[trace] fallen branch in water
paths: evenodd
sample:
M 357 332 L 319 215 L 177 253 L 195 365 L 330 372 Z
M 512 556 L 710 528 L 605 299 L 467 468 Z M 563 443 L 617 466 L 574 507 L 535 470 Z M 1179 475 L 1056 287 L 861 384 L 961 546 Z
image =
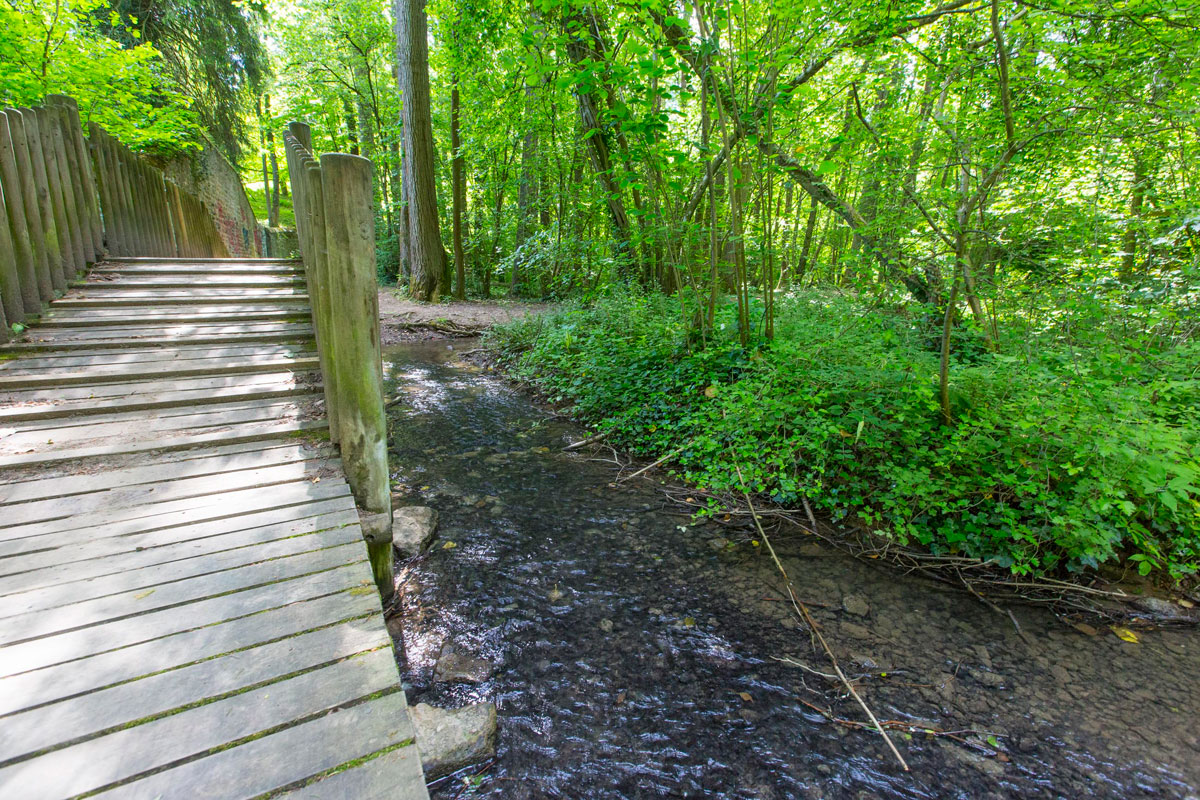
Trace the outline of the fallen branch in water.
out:
M 874 714 L 842 671 L 836 657 L 805 606 L 798 598 L 786 569 L 778 557 L 762 526 L 749 495 L 739 466 L 735 461 L 735 466 L 745 499 L 755 525 L 775 564 L 783 577 L 794 608 L 822 646 L 838 678 L 864 711 L 886 743 L 906 773 L 910 768 Z
M 995 735 L 969 729 L 947 731 L 937 728 L 929 728 L 898 720 L 886 720 L 876 723 L 884 728 L 891 730 L 899 730 L 909 733 L 922 733 L 932 737 L 945 737 L 994 756 L 1002 752 L 998 749 L 988 747 L 964 737 L 968 735 Z M 831 722 L 856 729 L 872 729 L 869 725 L 858 721 L 837 717 L 830 710 L 822 708 L 799 697 L 795 697 L 798 702 L 816 712 Z
M 616 479 L 620 482 L 631 480 L 660 465 L 682 452 L 691 442 L 689 441 L 650 464 L 625 477 Z
M 613 432 L 610 430 L 587 438 L 577 442 L 572 443 L 562 448 L 564 452 L 571 451 L 584 447 L 591 444 L 597 443 L 607 438 Z

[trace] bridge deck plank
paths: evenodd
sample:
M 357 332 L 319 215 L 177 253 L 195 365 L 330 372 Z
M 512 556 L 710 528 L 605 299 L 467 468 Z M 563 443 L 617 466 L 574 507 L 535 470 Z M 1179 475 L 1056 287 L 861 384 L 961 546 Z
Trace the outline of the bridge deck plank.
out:
M 0 796 L 30 798 L 183 796 L 236 798 L 283 792 L 294 797 L 427 797 L 406 705 L 354 504 L 334 450 L 319 438 L 325 424 L 301 269 L 291 261 L 133 259 L 99 265 L 88 282 L 52 304 L 44 319 L 0 354 Z

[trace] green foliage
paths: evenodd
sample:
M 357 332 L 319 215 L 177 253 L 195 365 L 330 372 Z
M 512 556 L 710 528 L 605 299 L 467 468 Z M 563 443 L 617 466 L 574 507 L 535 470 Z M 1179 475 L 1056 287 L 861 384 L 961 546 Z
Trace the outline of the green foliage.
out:
M 246 194 L 257 220 L 264 221 L 268 219 L 270 201 L 260 179 L 258 183 L 245 183 Z M 281 194 L 280 201 L 280 227 L 295 227 L 295 218 L 291 194 L 285 196 Z M 280 180 L 287 179 L 285 174 Z
M 957 421 L 946 427 L 937 408 L 937 355 L 929 347 L 929 331 L 919 315 L 874 308 L 830 292 L 799 292 L 780 300 L 775 344 L 737 345 L 733 306 L 720 306 L 715 336 L 702 346 L 689 323 L 694 309 L 663 295 L 614 294 L 541 320 L 517 322 L 496 332 L 490 341 L 517 371 L 637 452 L 652 457 L 672 452 L 680 476 L 717 492 L 740 492 L 739 467 L 747 488 L 787 507 L 804 497 L 837 520 L 852 521 L 897 541 L 997 562 L 1018 574 L 1044 575 L 1126 558 L 1145 572 L 1160 568 L 1176 578 L 1196 573 L 1200 561 L 1200 382 L 1194 372 L 1200 353 L 1197 342 L 1163 335 L 1169 314 L 1153 320 L 1131 307 L 1120 321 L 1073 295 L 1059 295 L 1062 305 L 1078 305 L 1048 325 L 1034 319 L 1004 349 L 1021 355 L 981 354 L 956 364 L 952 389 Z M 1144 330 L 1136 343 L 1124 335 L 1132 324 Z
M 111 0 L 115 14 L 107 32 L 113 38 L 129 46 L 144 40 L 154 45 L 163 55 L 160 68 L 188 99 L 201 124 L 231 163 L 237 164 L 246 138 L 245 121 L 268 70 L 266 51 L 258 33 L 266 11 L 263 0 Z
M 137 30 L 125 27 L 106 0 L 74 0 L 52 5 L 34 0 L 13 0 L 0 8 L 0 62 L 6 66 L 0 73 L 0 97 L 7 105 L 39 105 L 48 93 L 68 94 L 78 99 L 83 122 L 95 121 L 126 144 L 167 154 L 191 146 L 198 131 L 197 119 L 185 97 L 176 90 L 176 85 L 164 72 L 160 53 L 151 45 L 139 41 Z M 121 30 L 127 46 L 108 35 Z

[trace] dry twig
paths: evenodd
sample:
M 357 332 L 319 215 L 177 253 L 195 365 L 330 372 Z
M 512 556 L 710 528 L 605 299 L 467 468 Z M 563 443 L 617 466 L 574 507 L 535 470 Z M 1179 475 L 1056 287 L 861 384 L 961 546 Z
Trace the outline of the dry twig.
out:
M 842 671 L 834 654 L 805 606 L 799 600 L 786 569 L 778 557 L 762 526 L 749 495 L 739 466 L 734 462 L 746 502 L 749 508 L 756 527 L 774 562 L 784 579 L 793 605 L 797 613 L 817 638 L 825 652 L 837 676 L 867 715 L 885 741 L 895 757 L 905 771 L 909 771 L 908 765 L 870 708 L 865 702 Z

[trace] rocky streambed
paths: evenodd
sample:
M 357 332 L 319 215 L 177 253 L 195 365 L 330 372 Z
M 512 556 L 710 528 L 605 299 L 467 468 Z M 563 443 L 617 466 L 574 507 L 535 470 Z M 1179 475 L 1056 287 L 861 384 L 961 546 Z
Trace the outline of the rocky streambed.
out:
M 432 506 L 439 516 L 438 533 L 424 554 L 398 564 L 403 595 L 392 623 L 411 702 L 453 708 L 484 701 L 497 707 L 499 726 L 496 755 L 434 784 L 435 797 L 557 798 L 628 797 L 801 798 L 1200 797 L 1200 635 L 1191 628 L 1145 632 L 1129 643 L 1103 627 L 1085 633 L 1038 609 L 1014 608 L 1020 634 L 1008 618 L 961 593 L 849 558 L 799 535 L 775 543 L 798 591 L 857 690 L 885 724 L 911 770 L 906 773 L 830 672 L 829 661 L 791 614 L 778 574 L 751 527 L 694 522 L 667 503 L 651 481 L 615 482 L 604 452 L 561 450 L 586 432 L 550 414 L 490 373 L 458 358 L 474 342 L 445 340 L 402 344 L 385 351 L 387 392 L 403 399 L 392 407 L 390 446 L 398 504 Z

